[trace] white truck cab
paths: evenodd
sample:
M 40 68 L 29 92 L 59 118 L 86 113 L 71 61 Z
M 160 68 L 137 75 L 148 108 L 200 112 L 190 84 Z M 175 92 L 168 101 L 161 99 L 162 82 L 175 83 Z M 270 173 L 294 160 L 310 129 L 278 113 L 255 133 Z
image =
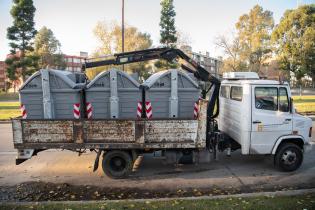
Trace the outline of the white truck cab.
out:
M 312 130 L 312 120 L 295 112 L 293 107 L 290 89 L 288 83 L 270 80 L 260 80 L 258 74 L 253 72 L 230 72 L 223 75 L 224 80 L 222 81 L 219 99 L 219 103 L 220 113 L 218 121 L 219 130 L 226 136 L 240 145 L 242 154 L 246 155 L 253 154 L 270 154 L 275 155 L 275 164 L 281 169 L 285 171 L 292 171 L 297 169 L 301 164 L 303 160 L 303 152 L 305 148 L 310 142 Z

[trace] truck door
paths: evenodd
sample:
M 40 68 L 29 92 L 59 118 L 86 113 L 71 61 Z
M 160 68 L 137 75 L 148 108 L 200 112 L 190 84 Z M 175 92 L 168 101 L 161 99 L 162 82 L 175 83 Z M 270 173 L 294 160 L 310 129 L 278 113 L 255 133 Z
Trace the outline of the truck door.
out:
M 251 139 L 250 154 L 270 154 L 274 145 L 276 141 L 280 136 L 287 135 L 292 133 L 292 114 L 289 110 L 289 103 L 288 90 L 286 86 L 256 85 L 252 85 L 252 118 Z

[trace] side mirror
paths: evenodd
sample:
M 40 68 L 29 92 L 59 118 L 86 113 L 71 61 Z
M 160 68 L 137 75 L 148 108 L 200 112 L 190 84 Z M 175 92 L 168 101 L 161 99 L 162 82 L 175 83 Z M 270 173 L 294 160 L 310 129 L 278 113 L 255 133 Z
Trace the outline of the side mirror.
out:
M 290 97 L 289 102 L 289 107 L 290 113 L 293 113 L 293 99 L 294 98 Z

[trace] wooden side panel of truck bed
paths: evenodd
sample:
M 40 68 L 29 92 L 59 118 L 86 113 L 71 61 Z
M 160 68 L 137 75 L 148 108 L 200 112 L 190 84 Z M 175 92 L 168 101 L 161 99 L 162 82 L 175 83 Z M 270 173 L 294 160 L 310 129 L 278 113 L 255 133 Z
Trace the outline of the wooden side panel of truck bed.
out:
M 207 102 L 201 100 L 199 116 L 197 120 L 172 119 L 160 120 L 88 120 L 84 119 L 76 120 L 39 120 L 17 119 L 12 119 L 14 145 L 16 149 L 52 149 L 56 148 L 70 149 L 74 150 L 79 149 L 102 148 L 107 149 L 126 149 L 165 148 L 201 148 L 205 147 L 206 137 L 206 116 Z

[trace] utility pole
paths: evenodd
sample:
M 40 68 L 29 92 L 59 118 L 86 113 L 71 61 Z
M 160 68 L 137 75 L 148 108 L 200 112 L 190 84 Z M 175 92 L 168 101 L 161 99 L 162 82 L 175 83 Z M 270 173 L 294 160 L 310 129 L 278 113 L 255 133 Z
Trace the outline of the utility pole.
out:
M 124 53 L 124 0 L 122 0 L 122 53 Z M 124 72 L 124 65 L 122 65 L 122 68 Z

